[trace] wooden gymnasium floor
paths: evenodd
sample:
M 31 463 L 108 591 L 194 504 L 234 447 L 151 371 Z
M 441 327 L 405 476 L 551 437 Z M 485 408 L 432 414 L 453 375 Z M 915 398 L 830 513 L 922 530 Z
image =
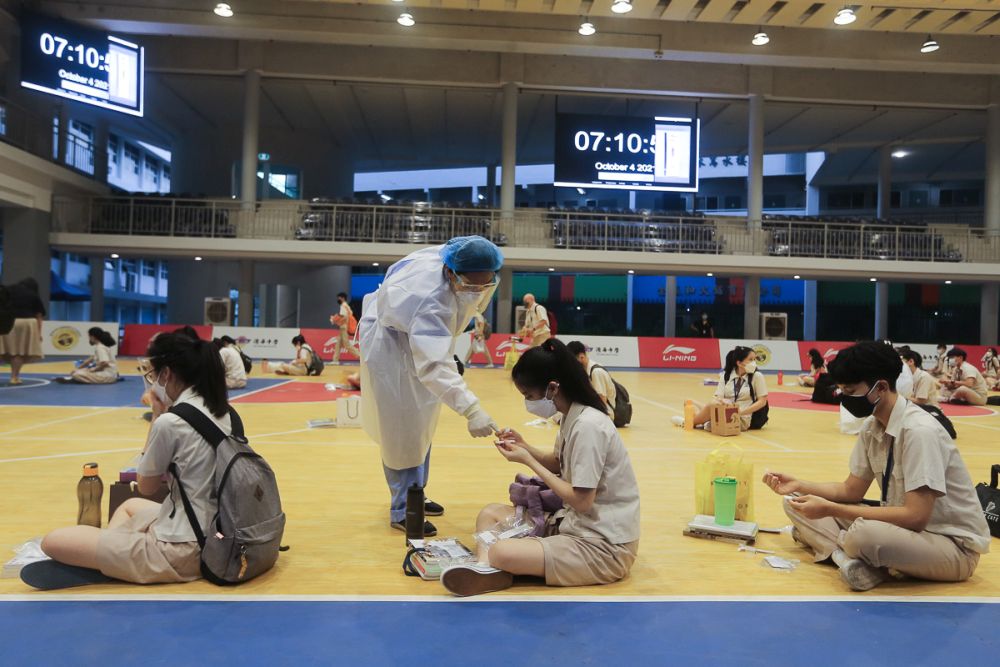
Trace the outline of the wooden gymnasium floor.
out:
M 328 366 L 324 377 L 295 379 L 292 384 L 255 381 L 256 392 L 238 405 L 252 445 L 266 457 L 276 471 L 288 520 L 284 541 L 291 546 L 271 573 L 245 585 L 223 591 L 205 582 L 166 586 L 100 585 L 66 592 L 70 595 L 186 596 L 204 594 L 234 596 L 442 596 L 446 592 L 436 583 L 402 576 L 399 566 L 405 549 L 403 535 L 387 526 L 387 494 L 377 449 L 360 429 L 306 429 L 307 419 L 334 416 L 335 405 L 319 384 L 336 382 L 354 366 Z M 739 553 L 734 545 L 682 537 L 681 529 L 693 513 L 693 465 L 724 440 L 702 432 L 687 433 L 669 423 L 687 397 L 703 399 L 713 392 L 701 382 L 714 373 L 621 372 L 614 374 L 632 392 L 635 420 L 623 433 L 641 488 L 642 534 L 639 558 L 627 580 L 611 586 L 563 589 L 523 583 L 490 598 L 516 599 L 527 594 L 569 599 L 581 596 L 617 598 L 677 596 L 746 598 L 784 596 L 856 599 L 865 595 L 964 598 L 1000 598 L 1000 555 L 985 555 L 971 581 L 949 585 L 914 582 L 885 584 L 868 594 L 849 593 L 832 567 L 813 565 L 788 536 L 761 535 L 758 546 L 804 562 L 791 574 L 762 568 L 761 556 Z M 75 488 L 83 463 L 98 460 L 106 487 L 116 476 L 116 470 L 141 448 L 147 428 L 135 399 L 141 385 L 135 373 L 115 387 L 33 386 L 0 389 L 0 553 L 6 561 L 12 546 L 75 520 Z M 483 504 L 506 501 L 506 487 L 520 467 L 503 460 L 488 441 L 469 438 L 463 419 L 443 409 L 433 453 L 428 496 L 447 507 L 446 515 L 434 519 L 441 536 L 456 536 L 470 544 L 474 518 Z M 807 479 L 842 480 L 854 437 L 839 434 L 835 413 L 775 407 L 765 430 L 732 439 L 754 464 L 757 478 L 767 469 L 785 471 Z M 465 377 L 499 424 L 516 428 L 533 444 L 550 445 L 556 430 L 525 426 L 530 419 L 506 372 L 471 368 Z M 993 415 L 956 418 L 960 449 L 975 482 L 987 479 L 990 464 L 999 462 L 996 445 L 1000 420 Z M 757 521 L 763 526 L 786 526 L 779 499 L 757 481 L 755 491 Z M 69 371 L 69 362 L 51 362 L 27 367 L 28 378 L 43 379 Z M 0 597 L 38 596 L 15 578 L 0 580 Z M 135 364 L 123 359 L 120 369 L 127 374 Z M 0 383 L 6 382 L 8 369 L 0 368 Z M 776 392 L 776 376 L 770 375 L 767 383 Z

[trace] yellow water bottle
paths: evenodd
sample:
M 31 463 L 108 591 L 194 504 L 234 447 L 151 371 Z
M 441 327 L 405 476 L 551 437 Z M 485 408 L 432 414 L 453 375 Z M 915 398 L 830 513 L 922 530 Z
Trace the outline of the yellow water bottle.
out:
M 687 431 L 694 431 L 694 422 L 696 411 L 696 409 L 691 400 L 686 400 L 684 407 L 684 429 Z

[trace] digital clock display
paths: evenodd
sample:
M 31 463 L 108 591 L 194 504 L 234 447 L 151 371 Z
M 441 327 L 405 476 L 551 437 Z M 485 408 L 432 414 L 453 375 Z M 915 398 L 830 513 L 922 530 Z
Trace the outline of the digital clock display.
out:
M 144 49 L 133 41 L 73 23 L 39 14 L 26 13 L 21 22 L 21 86 L 115 111 L 138 116 L 143 116 Z
M 556 119 L 555 186 L 639 190 L 696 192 L 698 185 L 698 136 L 699 124 L 697 119 L 665 117 L 646 118 L 571 114 L 559 113 Z

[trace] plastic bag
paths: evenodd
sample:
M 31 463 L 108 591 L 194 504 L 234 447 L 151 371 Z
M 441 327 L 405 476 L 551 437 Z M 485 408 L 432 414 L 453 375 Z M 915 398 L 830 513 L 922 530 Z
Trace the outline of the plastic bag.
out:
M 728 443 L 714 450 L 702 461 L 696 462 L 695 477 L 695 514 L 714 516 L 714 492 L 711 480 L 720 477 L 734 477 L 737 481 L 737 490 L 735 519 L 742 521 L 753 521 L 754 512 L 753 491 L 754 477 L 752 463 L 744 462 L 743 451 L 738 445 Z
M 475 537 L 477 545 L 487 550 L 501 540 L 521 538 L 533 534 L 535 527 L 532 522 L 525 520 L 523 507 L 517 507 L 515 514 L 499 522 L 489 529 L 476 533 Z

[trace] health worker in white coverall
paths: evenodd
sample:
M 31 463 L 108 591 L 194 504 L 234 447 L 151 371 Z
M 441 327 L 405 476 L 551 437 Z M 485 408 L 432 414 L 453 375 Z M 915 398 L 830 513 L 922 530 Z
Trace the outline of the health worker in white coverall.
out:
M 404 530 L 407 489 L 413 485 L 424 487 L 428 481 L 430 448 L 442 403 L 467 418 L 469 433 L 475 437 L 488 437 L 498 428 L 459 374 L 454 358 L 457 338 L 465 331 L 475 312 L 485 310 L 496 289 L 503 258 L 499 248 L 482 236 L 452 238 L 447 244 L 414 252 L 390 267 L 379 289 L 365 297 L 359 326 L 361 355 L 362 421 L 364 431 L 380 445 L 384 472 L 391 494 L 390 523 L 393 528 Z M 434 516 L 444 513 L 440 505 L 427 501 L 424 514 Z M 436 529 L 429 522 L 424 526 L 427 537 L 436 534 Z

